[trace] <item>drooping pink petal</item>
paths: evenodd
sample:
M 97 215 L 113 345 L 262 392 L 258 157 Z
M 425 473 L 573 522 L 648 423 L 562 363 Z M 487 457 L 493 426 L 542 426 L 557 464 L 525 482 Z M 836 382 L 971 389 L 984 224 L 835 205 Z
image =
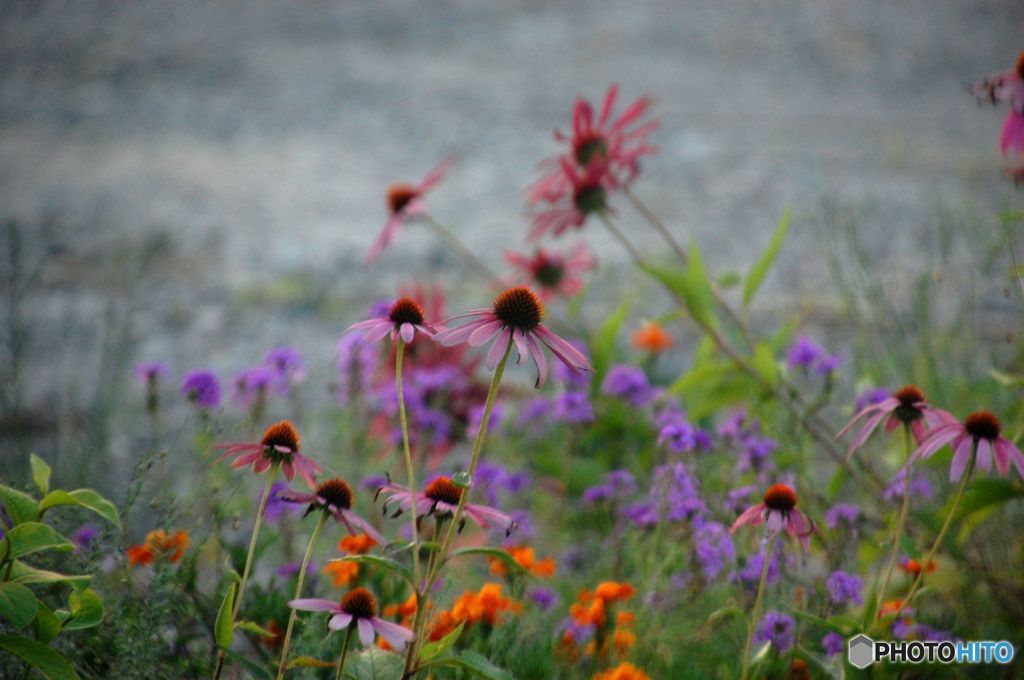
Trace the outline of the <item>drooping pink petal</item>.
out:
M 867 406 L 854 415 L 852 419 L 836 434 L 835 439 L 841 439 L 845 434 L 851 430 L 858 421 L 870 414 L 880 410 L 890 412 L 900 403 L 897 399 L 890 397 L 881 402 Z
M 766 524 L 766 528 L 770 535 L 774 535 L 783 529 L 786 523 L 785 518 L 782 512 L 770 509 L 767 511 Z
M 788 513 L 788 517 L 786 523 L 788 533 L 799 540 L 805 551 L 809 551 L 809 540 L 810 536 L 813 532 L 813 523 L 802 513 L 798 510 L 794 509 Z
M 535 383 L 535 388 L 540 388 L 545 384 L 548 374 L 548 365 L 546 357 L 538 341 L 531 335 L 527 337 L 528 347 L 538 369 L 538 374 Z
M 447 173 L 454 164 L 456 160 L 455 154 L 449 156 L 436 166 L 427 172 L 417 187 L 418 192 L 422 194 L 434 187 Z
M 500 320 L 495 319 L 481 323 L 475 326 L 474 331 L 468 335 L 467 342 L 471 347 L 478 347 L 486 343 L 492 339 L 499 333 L 503 325 Z
M 382 619 L 378 617 L 373 617 L 370 621 L 376 631 L 392 648 L 400 650 L 408 644 L 415 636 L 412 630 L 393 622 Z
M 972 441 L 969 437 L 963 437 L 958 439 L 954 447 L 954 454 L 950 470 L 950 482 L 957 482 L 963 475 L 969 461 L 971 453 Z
M 1000 440 L 1003 444 L 1004 448 L 1007 452 L 1011 461 L 1018 471 L 1021 477 L 1024 478 L 1024 455 L 1018 447 L 1012 442 L 1005 438 Z
M 739 527 L 748 524 L 752 526 L 759 526 L 763 520 L 763 513 L 766 506 L 762 503 L 750 507 L 737 518 L 729 529 L 730 534 L 734 533 Z
M 870 417 L 847 448 L 847 461 L 852 457 L 853 453 L 862 445 L 877 427 L 881 420 L 889 414 L 883 411 L 879 411 Z
M 305 611 L 327 611 L 340 612 L 339 602 L 323 599 L 308 598 L 310 599 L 296 599 L 288 601 L 288 606 L 294 609 Z
M 270 468 L 273 462 L 268 458 L 262 456 L 253 464 L 253 470 L 255 473 L 260 474 L 264 472 Z M 293 478 L 289 477 L 289 481 Z
M 534 331 L 540 339 L 561 361 L 571 368 L 592 372 L 593 369 L 587 357 L 569 342 L 541 325 Z
M 301 503 L 311 503 L 318 500 L 318 498 L 315 493 L 302 493 L 290 488 L 281 490 L 277 494 L 277 498 L 290 502 Z
M 377 529 L 364 518 L 350 510 L 342 509 L 341 513 L 348 521 L 352 525 L 357 527 L 380 545 L 386 545 L 388 541 L 384 537 Z
M 415 334 L 415 329 L 413 324 L 407 322 L 402 324 L 399 331 L 399 335 L 406 344 L 410 343 L 413 341 Z
M 371 264 L 377 260 L 383 251 L 393 240 L 397 234 L 403 222 L 403 217 L 401 213 L 390 215 L 384 227 L 368 253 L 366 260 L 366 264 Z
M 615 104 L 619 88 L 617 83 L 613 83 L 607 91 L 599 117 L 597 124 L 597 129 L 603 129 L 608 121 Z
M 1009 441 L 1004 438 L 1000 437 L 993 445 L 996 468 L 1000 475 L 1004 476 L 1009 472 L 1010 462 L 1010 454 L 1006 445 Z
M 361 642 L 365 647 L 369 647 L 374 642 L 375 632 L 373 626 L 368 619 L 359 618 L 357 622 L 359 637 Z
M 992 467 L 992 446 L 988 439 L 980 439 L 977 445 L 976 460 L 976 464 L 979 469 L 986 471 L 990 471 Z
M 514 524 L 513 518 L 509 515 L 490 507 L 476 504 L 467 504 L 465 508 L 465 513 L 469 516 L 480 526 L 485 529 L 489 529 L 491 522 L 500 527 L 509 530 Z
M 513 332 L 512 337 L 517 349 L 518 359 L 517 364 L 521 365 L 525 359 L 529 356 L 529 349 L 526 340 L 526 335 L 522 330 L 517 328 Z
M 486 356 L 486 365 L 489 370 L 493 370 L 497 365 L 508 348 L 511 341 L 512 330 L 506 327 L 493 342 Z
M 1024 115 L 1011 108 L 1008 112 L 1001 132 L 1000 141 L 1000 152 L 1005 155 L 1012 151 L 1019 154 L 1024 153 Z
M 241 455 L 232 462 L 230 467 L 237 469 L 244 467 L 260 460 L 263 456 L 262 451 L 258 451 L 252 453 Z
M 393 330 L 393 321 L 381 319 L 379 324 L 371 327 L 364 333 L 364 340 L 367 342 L 376 342 L 387 336 Z
M 962 434 L 962 427 L 958 424 L 951 424 L 938 427 L 931 431 L 926 439 L 912 455 L 911 460 L 925 459 L 928 458 L 948 443 Z
M 344 612 L 340 612 L 331 618 L 328 623 L 328 627 L 332 630 L 344 630 L 348 628 L 352 621 L 353 617 L 352 615 Z

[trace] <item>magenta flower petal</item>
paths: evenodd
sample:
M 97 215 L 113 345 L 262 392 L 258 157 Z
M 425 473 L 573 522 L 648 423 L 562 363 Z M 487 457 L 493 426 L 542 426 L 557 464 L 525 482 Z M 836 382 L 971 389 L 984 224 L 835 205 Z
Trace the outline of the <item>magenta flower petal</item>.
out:
M 374 640 L 375 634 L 374 628 L 369 619 L 359 618 L 357 621 L 358 631 L 360 640 L 363 646 L 367 647 L 371 646 Z
M 309 598 L 311 599 L 296 599 L 288 601 L 288 606 L 294 609 L 305 611 L 325 611 L 340 612 L 340 608 L 338 602 L 322 599 Z
M 396 623 L 382 619 L 378 617 L 375 617 L 370 620 L 377 633 L 392 647 L 399 650 L 406 646 L 415 636 L 413 632 L 409 629 Z
M 340 612 L 331 617 L 331 618 L 328 622 L 328 627 L 332 630 L 344 630 L 352 623 L 353 617 L 352 615 L 344 612 Z

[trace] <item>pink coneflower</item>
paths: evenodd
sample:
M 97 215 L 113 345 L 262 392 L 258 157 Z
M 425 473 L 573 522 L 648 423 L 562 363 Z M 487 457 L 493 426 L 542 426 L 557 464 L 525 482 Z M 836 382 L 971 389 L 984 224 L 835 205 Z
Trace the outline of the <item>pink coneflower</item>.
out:
M 405 627 L 378 617 L 376 600 L 370 592 L 358 586 L 346 593 L 340 602 L 322 599 L 298 599 L 289 601 L 287 605 L 296 610 L 319 612 L 324 611 L 334 614 L 328 621 L 328 626 L 332 631 L 345 630 L 352 626 L 357 627 L 360 641 L 367 647 L 373 644 L 375 636 L 379 634 L 392 648 L 401 649 L 415 638 L 413 631 Z
M 554 293 L 570 297 L 579 292 L 584 285 L 580 274 L 594 268 L 596 261 L 583 242 L 579 242 L 566 254 L 552 252 L 539 247 L 532 256 L 510 251 L 506 251 L 505 258 L 508 263 L 520 270 L 530 283 L 538 287 L 542 299 L 548 300 Z
M 294 480 L 296 469 L 311 489 L 316 489 L 315 475 L 322 472 L 321 466 L 300 453 L 300 434 L 289 420 L 283 420 L 267 428 L 260 442 L 215 444 L 215 448 L 226 449 L 226 453 L 221 458 L 237 456 L 230 466 L 236 469 L 252 464 L 255 473 L 263 473 L 275 464 L 280 464 L 285 477 L 290 481 Z
M 541 167 L 546 173 L 528 190 L 528 201 L 531 206 L 541 202 L 556 203 L 574 186 L 561 160 L 569 160 L 573 166 L 584 168 L 593 167 L 599 171 L 607 188 L 614 189 L 628 185 L 639 174 L 641 158 L 657 151 L 646 139 L 658 126 L 658 120 L 640 121 L 651 105 L 650 97 L 641 97 L 628 106 L 616 119 L 612 116 L 618 93 L 618 86 L 614 84 L 608 89 L 596 122 L 591 104 L 578 97 L 573 107 L 571 136 L 556 130 L 555 139 L 569 145 L 568 152 L 542 161 Z
M 793 489 L 784 484 L 775 484 L 768 489 L 763 498 L 763 502 L 749 508 L 738 517 L 730 528 L 730 535 L 743 525 L 759 526 L 764 521 L 770 539 L 784 528 L 790 535 L 798 539 L 805 550 L 809 550 L 809 538 L 815 527 L 812 521 L 796 509 L 797 497 Z
M 593 370 L 587 358 L 569 342 L 550 331 L 541 323 L 544 316 L 544 305 L 538 296 L 528 287 L 518 286 L 506 290 L 498 295 L 489 309 L 477 309 L 450 319 L 473 318 L 471 322 L 454 329 L 447 329 L 434 336 L 441 345 L 450 346 L 466 343 L 474 347 L 493 341 L 486 358 L 488 369 L 494 369 L 508 348 L 510 342 L 514 342 L 518 352 L 518 363 L 531 356 L 538 368 L 538 376 L 535 386 L 540 387 L 546 380 L 548 372 L 547 361 L 540 344 L 545 346 L 563 363 L 574 370 Z
M 371 342 L 379 341 L 389 334 L 393 342 L 397 342 L 399 337 L 407 344 L 412 342 L 417 331 L 431 338 L 443 328 L 432 324 L 426 324 L 424 318 L 424 311 L 421 305 L 411 298 L 403 297 L 394 302 L 390 308 L 387 316 L 372 318 L 355 324 L 345 331 L 360 330 L 364 331 L 364 340 Z
M 887 415 L 886 431 L 891 431 L 902 424 L 909 424 L 916 441 L 922 442 L 928 429 L 957 420 L 947 411 L 930 406 L 923 392 L 915 386 L 907 385 L 880 402 L 867 406 L 857 413 L 851 420 L 835 437 L 840 438 L 853 428 L 858 421 L 867 416 L 871 416 L 861 428 L 847 449 L 847 459 L 861 446 Z
M 1011 151 L 1024 155 L 1024 50 L 1018 57 L 1014 68 L 984 79 L 970 88 L 980 102 L 986 100 L 993 104 L 1008 103 L 1010 108 L 1004 121 L 1000 138 L 1000 150 L 1004 155 Z
M 610 211 L 607 201 L 607 175 L 603 166 L 597 163 L 592 163 L 585 168 L 578 168 L 565 158 L 558 159 L 567 182 L 567 189 L 557 195 L 552 194 L 546 202 L 549 206 L 536 212 L 532 218 L 533 226 L 528 236 L 528 240 L 534 240 L 551 231 L 557 237 L 571 228 L 581 228 L 590 215 Z
M 977 447 L 976 464 L 979 469 L 987 471 L 991 470 L 994 457 L 997 471 L 1002 475 L 1008 474 L 1011 461 L 1024 478 L 1024 456 L 1015 444 L 1001 435 L 1001 424 L 998 418 L 989 412 L 982 411 L 973 413 L 966 418 L 963 423 L 956 421 L 945 423 L 930 431 L 925 439 L 914 453 L 911 460 L 929 458 L 945 445 L 950 444 L 953 451 L 953 456 L 950 472 L 950 481 L 956 481 L 961 478 L 970 460 L 973 446 Z
M 441 518 L 449 518 L 454 516 L 465 489 L 456 485 L 450 478 L 441 476 L 429 483 L 423 492 L 413 492 L 406 488 L 389 484 L 378 489 L 378 494 L 383 493 L 389 495 L 382 507 L 386 514 L 392 504 L 397 504 L 397 509 L 391 517 L 396 517 L 414 507 L 418 519 L 430 515 Z M 505 530 L 508 536 L 517 524 L 511 516 L 489 506 L 467 503 L 463 512 L 482 528 L 487 529 L 493 524 Z M 459 528 L 460 532 L 466 518 L 462 518 Z
M 454 157 L 449 157 L 428 172 L 417 185 L 401 184 L 390 186 L 387 193 L 389 216 L 383 229 L 372 246 L 366 260 L 368 264 L 374 262 L 380 254 L 393 240 L 401 227 L 406 221 L 426 215 L 427 211 L 422 197 L 441 180 L 454 162 Z
M 336 522 L 343 524 L 352 536 L 364 532 L 380 545 L 384 545 L 388 542 L 369 522 L 352 511 L 354 496 L 352 489 L 344 479 L 335 478 L 319 483 L 313 493 L 303 493 L 290 489 L 286 489 L 278 493 L 278 498 L 295 503 L 310 503 L 306 515 L 318 509 L 332 514 Z

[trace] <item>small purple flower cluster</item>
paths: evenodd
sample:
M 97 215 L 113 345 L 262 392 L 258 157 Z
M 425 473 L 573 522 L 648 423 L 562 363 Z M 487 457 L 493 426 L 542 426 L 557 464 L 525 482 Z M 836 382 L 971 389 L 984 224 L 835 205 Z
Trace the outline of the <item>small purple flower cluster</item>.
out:
M 770 642 L 780 652 L 784 652 L 790 649 L 795 641 L 795 622 L 793 618 L 779 611 L 771 610 L 766 613 L 756 627 L 753 638 L 757 642 Z
M 799 336 L 792 346 L 788 349 L 787 364 L 790 370 L 799 368 L 805 371 L 812 371 L 816 374 L 826 376 L 832 374 L 842 362 L 842 357 L 838 355 L 830 355 L 820 346 L 807 336 Z
M 634 476 L 628 470 L 620 469 L 606 473 L 604 483 L 588 487 L 583 494 L 583 502 L 590 504 L 609 501 L 619 501 L 632 495 L 637 491 L 637 484 Z
M 858 576 L 841 571 L 834 571 L 827 580 L 826 585 L 832 603 L 837 606 L 854 605 L 859 605 L 863 603 L 861 592 L 863 585 L 862 579 Z
M 660 396 L 661 391 L 651 386 L 644 371 L 638 366 L 620 364 L 610 367 L 601 385 L 601 392 L 608 396 L 626 401 L 632 407 L 639 408 L 648 404 Z

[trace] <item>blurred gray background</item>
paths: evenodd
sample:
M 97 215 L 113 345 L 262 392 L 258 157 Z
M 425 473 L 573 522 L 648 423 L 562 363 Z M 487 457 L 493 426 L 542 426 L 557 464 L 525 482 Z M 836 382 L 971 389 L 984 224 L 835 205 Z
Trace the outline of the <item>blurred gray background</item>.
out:
M 658 154 L 635 189 L 683 239 L 696 238 L 715 272 L 745 269 L 763 248 L 783 208 L 792 207 L 798 218 L 765 300 L 778 313 L 821 311 L 830 274 L 820 255 L 836 205 L 867 214 L 865 249 L 882 270 L 925 266 L 915 245 L 944 214 L 978 226 L 985 240 L 1014 193 L 1001 177 L 997 141 L 1002 112 L 978 108 L 965 83 L 1010 66 L 1023 45 L 1024 5 L 1018 0 L 871 0 L 651 1 L 351 2 L 254 0 L 70 2 L 0 2 L 0 219 L 7 220 L 4 386 L 6 423 L 47 432 L 59 414 L 112 406 L 135 359 L 166 359 L 178 377 L 189 368 L 209 365 L 224 375 L 261 360 L 269 347 L 292 343 L 305 353 L 314 371 L 331 371 L 334 339 L 373 301 L 416 279 L 449 284 L 456 308 L 481 304 L 466 268 L 423 230 L 407 229 L 372 270 L 361 263 L 385 217 L 384 191 L 391 182 L 415 180 L 449 152 L 460 157 L 448 180 L 428 199 L 434 213 L 478 253 L 494 258 L 526 236 L 523 196 L 538 160 L 555 150 L 552 129 L 567 127 L 574 96 L 598 100 L 611 82 L 621 83 L 624 102 L 649 92 L 656 100 Z M 599 301 L 614 305 L 627 259 L 594 224 L 584 232 L 601 261 Z M 655 235 L 624 205 L 622 223 L 642 247 L 662 249 Z

